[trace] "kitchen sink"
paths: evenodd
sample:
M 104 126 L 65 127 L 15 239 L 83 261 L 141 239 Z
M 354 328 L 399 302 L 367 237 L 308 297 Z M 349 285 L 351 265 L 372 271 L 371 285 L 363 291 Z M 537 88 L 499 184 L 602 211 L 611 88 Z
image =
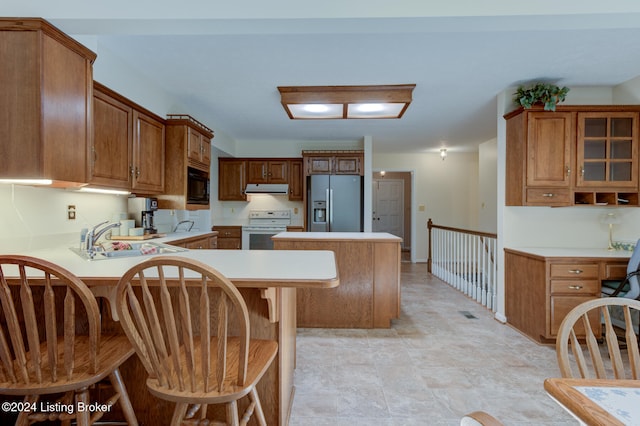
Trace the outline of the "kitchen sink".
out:
M 90 257 L 88 252 L 74 247 L 69 249 L 86 260 L 102 260 L 116 258 L 134 257 L 141 256 L 159 254 L 175 253 L 188 251 L 188 249 L 166 244 L 151 242 L 141 242 L 137 243 L 120 243 L 119 249 L 109 249 L 109 243 L 106 244 L 107 250 L 104 245 L 96 247 L 93 258 Z

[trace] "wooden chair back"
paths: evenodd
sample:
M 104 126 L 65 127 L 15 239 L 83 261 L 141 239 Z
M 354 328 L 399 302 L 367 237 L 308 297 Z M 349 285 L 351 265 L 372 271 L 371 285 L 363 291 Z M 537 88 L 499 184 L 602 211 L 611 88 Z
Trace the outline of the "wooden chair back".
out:
M 640 301 L 624 298 L 606 297 L 587 301 L 577 306 L 567 314 L 560 327 L 556 343 L 557 358 L 562 376 L 567 378 L 630 379 L 638 379 L 640 374 L 640 358 L 638 346 L 638 336 L 636 332 L 640 315 Z M 596 331 L 592 327 L 589 318 L 594 315 L 602 319 L 603 324 L 604 342 L 600 344 Z M 585 334 L 585 338 L 578 338 L 580 334 Z M 621 339 L 625 344 L 620 344 Z
M 460 422 L 460 426 L 504 426 L 498 419 L 491 415 L 483 411 L 475 411 L 464 415 Z
M 162 256 L 147 260 L 132 268 L 121 278 L 116 291 L 116 304 L 122 327 L 132 343 L 150 377 L 157 380 L 158 385 L 166 395 L 182 395 L 175 401 L 183 401 L 186 394 L 201 395 L 208 392 L 220 392 L 244 385 L 247 369 L 250 330 L 248 310 L 240 293 L 230 281 L 215 269 L 201 262 L 180 257 Z M 228 353 L 228 339 L 239 339 L 239 353 Z M 199 336 L 217 336 L 216 340 Z M 232 327 L 235 332 L 233 337 L 230 331 Z
M 50 262 L 25 256 L 0 255 L 0 364 L 0 385 L 2 393 L 22 395 L 30 388 L 39 394 L 38 387 L 58 387 L 66 392 L 69 384 L 95 374 L 99 368 L 98 357 L 100 338 L 100 317 L 98 305 L 94 296 L 84 283 L 69 271 Z M 82 354 L 76 346 L 76 318 L 81 315 L 86 315 L 86 330 L 82 330 L 84 336 L 88 333 L 88 339 L 83 339 Z M 57 297 L 58 289 L 62 290 L 64 297 Z M 81 355 L 83 362 L 76 361 Z

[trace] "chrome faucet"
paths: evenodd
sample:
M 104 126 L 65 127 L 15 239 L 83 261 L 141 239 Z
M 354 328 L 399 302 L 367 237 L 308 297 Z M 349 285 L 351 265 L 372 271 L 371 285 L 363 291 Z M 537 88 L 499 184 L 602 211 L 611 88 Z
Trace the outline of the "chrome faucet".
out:
M 116 227 L 122 226 L 119 222 L 117 223 L 109 223 L 109 221 L 105 221 L 95 226 L 89 231 L 87 233 L 84 248 L 91 259 L 95 256 L 95 245 L 99 238 L 107 231 Z M 97 229 L 104 225 L 106 225 L 101 229 Z
M 189 223 L 190 225 L 187 230 L 187 232 L 191 231 L 194 225 L 194 221 L 192 220 L 184 220 L 182 221 L 181 221 L 174 227 L 173 232 L 177 232 L 178 229 L 181 224 Z

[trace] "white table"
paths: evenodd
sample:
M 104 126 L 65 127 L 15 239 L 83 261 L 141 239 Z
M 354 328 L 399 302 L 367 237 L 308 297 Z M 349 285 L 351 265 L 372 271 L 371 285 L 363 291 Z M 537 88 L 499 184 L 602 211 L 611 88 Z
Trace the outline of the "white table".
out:
M 634 426 L 640 426 L 640 380 L 620 380 L 586 379 L 553 378 L 545 380 L 544 385 L 545 389 L 552 398 L 576 418 L 581 424 L 611 426 L 619 425 Z

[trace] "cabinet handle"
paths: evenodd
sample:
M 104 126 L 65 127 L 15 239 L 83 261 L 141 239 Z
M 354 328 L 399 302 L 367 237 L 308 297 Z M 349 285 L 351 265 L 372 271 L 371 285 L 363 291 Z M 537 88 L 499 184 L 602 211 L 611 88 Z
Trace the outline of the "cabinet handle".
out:
M 569 289 L 578 290 L 582 289 L 583 287 L 584 286 L 576 285 L 572 285 L 568 287 Z
M 543 193 L 542 196 L 545 197 L 554 197 L 554 194 L 552 193 Z
M 584 166 L 581 166 L 580 171 L 581 177 L 584 177 L 585 173 L 585 171 Z
M 580 274 L 584 272 L 583 270 L 577 269 L 572 269 L 574 270 L 570 270 L 567 272 L 574 274 Z
M 567 167 L 566 165 L 566 175 L 569 176 L 570 176 L 571 170 L 568 165 Z

